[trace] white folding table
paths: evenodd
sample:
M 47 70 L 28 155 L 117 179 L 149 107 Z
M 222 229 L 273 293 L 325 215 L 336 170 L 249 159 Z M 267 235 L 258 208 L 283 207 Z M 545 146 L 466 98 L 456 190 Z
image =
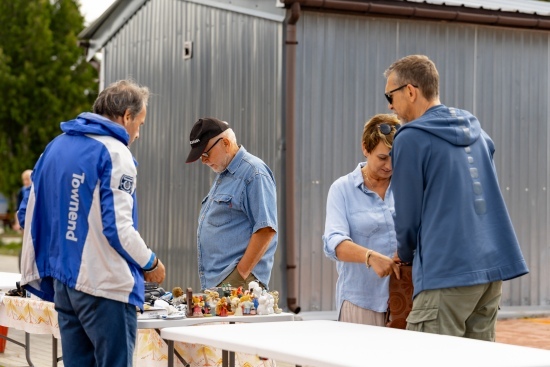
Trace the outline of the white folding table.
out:
M 168 367 L 174 367 L 174 341 L 180 341 L 163 337 L 163 332 L 166 328 L 173 329 L 204 329 L 209 330 L 213 327 L 221 327 L 224 334 L 229 331 L 223 328 L 236 323 L 245 323 L 261 325 L 283 322 L 294 322 L 294 314 L 284 312 L 279 314 L 261 315 L 251 315 L 219 317 L 194 317 L 178 320 L 146 319 L 138 319 L 138 329 L 153 329 L 160 330 L 160 335 L 166 342 L 168 346 Z M 228 363 L 234 366 L 234 351 L 223 349 L 222 358 L 225 362 L 224 367 Z M 199 325 L 203 325 L 211 323 L 219 323 L 222 322 L 230 324 L 213 325 L 203 328 L 190 328 L 187 326 Z M 184 365 L 188 365 L 177 353 L 176 355 Z
M 435 367 L 446 366 L 521 367 L 550 366 L 550 350 L 545 350 L 463 338 L 333 321 L 316 320 L 256 324 L 215 325 L 204 328 L 165 328 L 161 330 L 161 337 L 166 340 L 197 343 L 213 346 L 227 351 L 247 353 L 297 365 L 306 366 L 331 367 L 406 365 L 410 366 Z

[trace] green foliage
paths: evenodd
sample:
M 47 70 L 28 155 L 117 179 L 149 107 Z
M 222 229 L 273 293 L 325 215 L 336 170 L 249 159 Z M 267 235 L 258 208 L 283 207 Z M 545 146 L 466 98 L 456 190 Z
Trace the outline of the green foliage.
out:
M 62 132 L 59 128 L 60 122 L 70 120 L 83 111 L 90 111 L 97 92 L 97 71 L 85 61 L 84 52 L 77 44 L 77 35 L 84 27 L 84 17 L 79 13 L 78 0 L 0 0 L 0 92 L 0 175 L 0 192 L 10 198 L 14 197 L 21 185 L 21 173 L 26 169 L 32 169 L 40 155 L 51 140 Z

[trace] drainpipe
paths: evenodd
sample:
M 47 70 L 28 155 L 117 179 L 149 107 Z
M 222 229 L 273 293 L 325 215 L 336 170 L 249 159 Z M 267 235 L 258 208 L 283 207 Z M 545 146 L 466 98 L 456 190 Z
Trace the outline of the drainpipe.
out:
M 300 16 L 300 4 L 296 2 L 291 5 L 289 13 L 285 21 L 286 25 L 286 38 L 285 42 L 286 50 L 285 68 L 286 72 L 285 87 L 285 114 L 286 146 L 285 203 L 285 233 L 286 237 L 287 304 L 289 310 L 295 313 L 299 313 L 301 309 L 297 304 L 298 282 L 298 278 L 296 261 L 295 218 L 295 148 L 295 91 L 296 69 L 296 49 L 298 44 L 296 34 L 296 24 Z

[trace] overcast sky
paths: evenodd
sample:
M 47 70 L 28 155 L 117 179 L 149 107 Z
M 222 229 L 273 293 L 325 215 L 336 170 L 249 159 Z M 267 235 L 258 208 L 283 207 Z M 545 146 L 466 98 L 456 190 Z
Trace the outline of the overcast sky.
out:
M 81 13 L 85 16 L 86 21 L 86 25 L 88 25 L 100 16 L 115 0 L 80 0 L 81 6 Z

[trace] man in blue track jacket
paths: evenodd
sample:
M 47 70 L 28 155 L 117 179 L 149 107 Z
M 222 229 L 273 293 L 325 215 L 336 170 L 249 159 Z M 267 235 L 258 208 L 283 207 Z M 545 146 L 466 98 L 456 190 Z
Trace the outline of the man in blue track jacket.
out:
M 17 216 L 24 230 L 24 239 L 21 270 L 22 274 L 21 283 L 25 289 L 43 299 L 55 302 L 62 341 L 64 366 L 131 367 L 137 328 L 136 306 L 142 310 L 144 302 L 144 280 L 161 283 L 166 274 L 163 264 L 148 247 L 137 231 L 136 181 L 137 165 L 128 147 L 139 135 L 140 126 L 144 123 L 149 90 L 130 81 L 123 80 L 112 84 L 100 93 L 93 106 L 94 113 L 82 113 L 75 119 L 61 124 L 62 134 L 49 143 L 33 170 L 33 183 L 28 197 L 21 206 Z
M 433 62 L 423 55 L 411 55 L 394 62 L 384 74 L 387 79 L 385 95 L 391 108 L 405 124 L 396 134 L 391 154 L 393 166 L 392 186 L 395 200 L 395 222 L 398 258 L 406 262 L 413 261 L 414 305 L 407 319 L 407 329 L 426 332 L 494 341 L 497 313 L 501 296 L 502 281 L 518 277 L 528 272 L 500 190 L 493 159 L 495 149 L 493 141 L 482 129 L 477 118 L 467 111 L 444 106 L 439 99 L 439 75 Z

